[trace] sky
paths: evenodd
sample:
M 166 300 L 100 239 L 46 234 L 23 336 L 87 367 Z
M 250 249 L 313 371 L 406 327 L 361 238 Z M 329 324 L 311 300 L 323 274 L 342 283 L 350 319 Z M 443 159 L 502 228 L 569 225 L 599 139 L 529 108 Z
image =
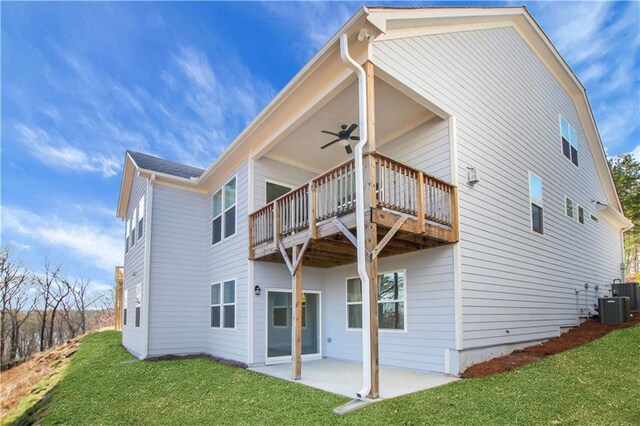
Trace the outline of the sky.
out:
M 113 286 L 113 266 L 123 264 L 124 226 L 115 216 L 125 149 L 140 151 L 203 168 L 210 164 L 360 6 L 360 2 L 268 3 L 150 3 L 67 2 L 63 3 L 1 3 L 0 7 L 1 195 L 1 239 L 36 272 L 42 272 L 45 255 L 54 263 L 63 262 L 67 275 L 92 279 L 95 291 Z M 528 2 L 524 3 L 585 86 L 608 155 L 633 152 L 640 160 L 640 2 Z M 426 5 L 443 3 L 403 3 L 383 3 L 387 5 Z M 520 5 L 492 1 L 486 5 Z M 449 2 L 443 5 L 465 5 Z

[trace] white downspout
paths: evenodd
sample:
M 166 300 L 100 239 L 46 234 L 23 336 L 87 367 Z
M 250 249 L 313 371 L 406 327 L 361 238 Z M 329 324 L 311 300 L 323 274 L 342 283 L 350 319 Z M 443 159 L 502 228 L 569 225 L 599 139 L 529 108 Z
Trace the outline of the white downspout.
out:
M 370 304 L 369 281 L 365 263 L 366 259 L 365 240 L 364 236 L 365 232 L 364 180 L 363 175 L 363 148 L 368 140 L 367 129 L 366 74 L 363 68 L 350 57 L 348 50 L 348 39 L 346 34 L 342 34 L 340 38 L 340 52 L 342 61 L 358 75 L 359 111 L 359 141 L 355 147 L 355 171 L 356 186 L 355 190 L 356 198 L 357 264 L 358 274 L 362 284 L 362 314 L 363 334 L 362 338 L 363 344 L 363 388 L 356 394 L 360 398 L 366 398 L 371 389 L 371 375 Z

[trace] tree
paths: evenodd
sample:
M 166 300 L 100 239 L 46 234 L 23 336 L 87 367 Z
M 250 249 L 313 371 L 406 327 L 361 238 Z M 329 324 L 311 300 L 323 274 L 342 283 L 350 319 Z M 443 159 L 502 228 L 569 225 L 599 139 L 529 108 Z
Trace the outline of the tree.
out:
M 625 216 L 631 220 L 635 226 L 632 229 L 625 232 L 625 252 L 628 280 L 637 279 L 640 271 L 640 161 L 636 161 L 631 154 L 623 154 L 609 159 L 609 164 L 622 206 Z
M 46 332 L 46 327 L 48 319 L 49 309 L 51 306 L 53 297 L 54 285 L 59 280 L 60 270 L 62 265 L 60 264 L 53 268 L 51 266 L 48 258 L 45 258 L 45 272 L 44 277 L 37 277 L 39 295 L 42 303 L 42 308 L 38 311 L 40 315 L 40 351 L 44 351 L 47 343 Z

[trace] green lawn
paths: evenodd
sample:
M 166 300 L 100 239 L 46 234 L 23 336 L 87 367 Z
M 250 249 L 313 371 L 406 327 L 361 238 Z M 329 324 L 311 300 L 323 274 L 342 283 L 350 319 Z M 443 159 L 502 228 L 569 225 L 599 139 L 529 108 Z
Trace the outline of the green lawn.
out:
M 640 424 L 640 368 L 637 363 L 640 352 L 640 326 L 614 332 L 586 346 L 551 357 L 543 361 L 511 372 L 482 379 L 465 380 L 431 390 L 375 404 L 345 416 L 337 416 L 331 412 L 334 407 L 346 402 L 347 398 L 203 359 L 120 364 L 133 358 L 120 347 L 120 332 L 105 332 L 85 336 L 78 352 L 72 360 L 65 375 L 55 390 L 45 418 L 46 424 L 238 424 L 322 424 L 332 423 L 381 424 L 385 423 L 404 424 Z

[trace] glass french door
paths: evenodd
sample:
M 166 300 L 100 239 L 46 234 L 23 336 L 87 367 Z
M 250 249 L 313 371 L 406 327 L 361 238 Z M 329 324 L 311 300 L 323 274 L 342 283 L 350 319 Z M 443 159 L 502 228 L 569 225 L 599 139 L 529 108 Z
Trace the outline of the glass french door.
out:
M 292 348 L 291 336 L 293 320 L 292 292 L 283 290 L 268 290 L 267 295 L 267 358 L 269 362 L 285 362 L 291 359 Z M 304 292 L 302 299 L 302 353 L 305 358 L 320 356 L 320 292 Z

